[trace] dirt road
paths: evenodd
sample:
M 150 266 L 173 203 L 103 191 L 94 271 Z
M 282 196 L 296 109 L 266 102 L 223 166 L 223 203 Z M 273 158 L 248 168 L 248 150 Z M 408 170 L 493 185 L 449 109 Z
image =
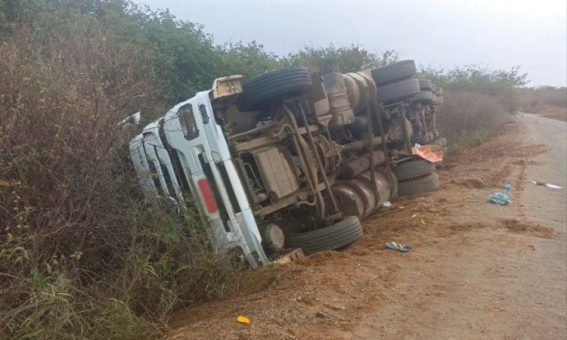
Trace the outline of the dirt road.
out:
M 491 184 L 498 184 L 498 179 L 511 179 L 513 206 L 507 207 L 487 206 L 482 198 L 491 190 L 474 190 L 451 196 L 467 202 L 452 213 L 461 214 L 454 226 L 460 232 L 444 241 L 431 258 L 437 268 L 423 272 L 421 263 L 413 263 L 404 274 L 403 296 L 410 297 L 398 305 L 393 299 L 377 312 L 370 315 L 354 332 L 356 338 L 372 338 L 376 335 L 403 337 L 444 338 L 538 338 L 550 336 L 554 338 L 567 338 L 567 262 L 566 213 L 567 203 L 565 190 L 555 191 L 527 183 L 532 180 L 546 181 L 566 187 L 567 170 L 566 161 L 567 123 L 526 115 L 522 119 L 527 129 L 527 145 L 534 147 L 543 144 L 548 151 L 537 156 L 528 154 L 510 163 L 505 150 L 490 162 L 503 170 Z M 473 174 L 477 170 L 484 170 L 485 165 L 462 169 L 456 177 L 461 177 L 464 171 Z M 499 221 L 506 230 L 481 228 Z M 549 226 L 559 233 L 559 237 L 552 237 L 552 231 L 544 226 Z
M 506 126 L 501 137 L 484 145 L 464 152 L 440 169 L 441 190 L 435 193 L 396 201 L 393 206 L 366 220 L 364 239 L 344 251 L 319 253 L 298 263 L 260 269 L 238 274 L 228 289 L 226 298 L 181 313 L 172 321 L 169 336 L 176 339 L 219 338 L 239 339 L 243 338 L 314 339 L 341 338 L 352 339 L 407 338 L 567 338 L 567 191 L 550 189 L 532 184 L 530 180 L 543 181 L 567 187 L 567 123 L 523 114 Z M 489 192 L 500 190 L 506 180 L 512 182 L 511 205 L 503 207 L 486 203 Z M 382 245 L 390 239 L 412 244 L 414 250 L 407 255 L 385 250 Z M 236 323 L 237 314 L 247 315 L 253 322 L 248 326 Z

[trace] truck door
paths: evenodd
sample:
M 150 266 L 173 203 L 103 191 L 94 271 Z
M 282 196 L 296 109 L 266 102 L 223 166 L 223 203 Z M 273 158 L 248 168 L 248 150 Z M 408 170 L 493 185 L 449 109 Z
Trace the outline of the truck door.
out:
M 219 247 L 230 248 L 240 248 L 245 255 L 249 263 L 254 266 L 267 261 L 262 249 L 255 246 L 253 251 L 249 248 L 250 241 L 242 232 L 241 223 L 235 214 L 240 209 L 234 193 L 230 194 L 231 190 L 227 190 L 227 186 L 223 181 L 221 171 L 216 161 L 220 161 L 218 152 L 211 150 L 211 144 L 216 144 L 208 139 L 205 124 L 215 124 L 210 117 L 205 117 L 200 109 L 197 97 L 175 106 L 164 118 L 164 131 L 168 144 L 175 150 L 178 155 L 188 181 L 201 204 L 197 204 L 204 218 L 208 220 L 213 230 L 213 238 Z

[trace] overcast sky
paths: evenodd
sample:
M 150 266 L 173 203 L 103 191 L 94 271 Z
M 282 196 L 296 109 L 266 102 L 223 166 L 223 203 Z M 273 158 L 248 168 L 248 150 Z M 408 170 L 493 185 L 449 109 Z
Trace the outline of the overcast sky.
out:
M 284 55 L 308 45 L 322 48 L 332 44 L 338 47 L 356 43 L 376 53 L 391 49 L 397 50 L 402 58 L 412 58 L 420 65 L 447 68 L 455 66 L 474 64 L 495 68 L 508 69 L 518 64 L 523 72 L 527 72 L 532 86 L 543 85 L 567 86 L 567 0 L 539 0 L 535 1 L 515 0 L 400 0 L 396 1 L 368 0 L 213 0 L 136 0 L 155 9 L 168 8 L 176 17 L 204 25 L 205 31 L 213 35 L 217 44 L 229 41 L 257 41 L 276 54 Z

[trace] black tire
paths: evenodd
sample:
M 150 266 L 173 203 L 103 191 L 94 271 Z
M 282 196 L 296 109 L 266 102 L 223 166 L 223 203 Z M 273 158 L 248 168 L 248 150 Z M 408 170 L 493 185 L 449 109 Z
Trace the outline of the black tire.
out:
M 399 182 L 399 186 L 398 191 L 400 196 L 408 196 L 435 191 L 439 188 L 439 180 L 436 171 L 426 176 L 419 178 Z
M 435 164 L 422 159 L 413 160 L 404 162 L 399 164 L 392 169 L 399 182 L 404 181 L 424 176 L 435 172 Z
M 435 95 L 430 91 L 426 90 L 426 91 L 423 90 L 413 96 L 412 97 L 412 101 L 417 102 L 415 101 L 432 103 L 435 99 Z
M 378 87 L 377 92 L 377 96 L 379 101 L 383 103 L 390 103 L 401 100 L 408 97 L 412 96 L 420 92 L 419 83 L 418 79 L 407 79 L 394 83 Z
M 307 68 L 302 66 L 298 66 L 272 71 L 255 77 L 244 83 L 243 88 L 243 92 L 239 99 L 238 105 L 240 110 L 245 111 L 255 111 L 270 104 L 271 101 L 286 96 L 299 96 L 305 94 L 312 85 L 312 80 L 311 75 Z
M 391 83 L 408 78 L 412 77 L 417 73 L 417 69 L 414 60 L 405 60 L 383 67 L 372 70 L 372 76 L 377 85 L 379 86 Z
M 286 248 L 301 248 L 306 255 L 321 251 L 338 249 L 346 246 L 361 238 L 363 233 L 362 226 L 359 219 L 354 216 L 347 216 L 341 221 L 330 226 L 321 228 L 306 232 L 297 234 L 291 234 L 286 237 Z
M 433 91 L 433 85 L 431 81 L 427 79 L 420 79 L 419 82 L 420 86 L 420 90 L 423 91 Z

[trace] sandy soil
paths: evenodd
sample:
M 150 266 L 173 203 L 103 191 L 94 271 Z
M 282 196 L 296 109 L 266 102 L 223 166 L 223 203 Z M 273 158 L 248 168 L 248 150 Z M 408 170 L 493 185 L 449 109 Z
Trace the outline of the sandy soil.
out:
M 531 115 L 519 115 L 518 122 L 508 124 L 503 135 L 492 142 L 467 151 L 450 160 L 439 170 L 442 183 L 439 192 L 394 201 L 393 205 L 364 221 L 365 237 L 344 251 L 319 253 L 298 262 L 239 273 L 227 289 L 227 298 L 180 312 L 173 320 L 168 337 L 175 339 L 314 339 L 347 338 L 361 339 L 392 338 L 567 338 L 567 199 L 565 190 L 553 190 L 531 184 L 531 180 L 545 181 L 567 187 L 565 145 L 567 138 L 567 124 Z M 486 203 L 489 192 L 500 190 L 507 179 L 512 183 L 511 206 L 503 207 Z M 414 250 L 406 254 L 385 250 L 384 243 L 389 240 L 397 240 L 411 245 Z M 244 325 L 235 321 L 238 314 L 250 317 L 251 325 Z M 552 133 L 557 137 L 553 141 L 547 137 Z

